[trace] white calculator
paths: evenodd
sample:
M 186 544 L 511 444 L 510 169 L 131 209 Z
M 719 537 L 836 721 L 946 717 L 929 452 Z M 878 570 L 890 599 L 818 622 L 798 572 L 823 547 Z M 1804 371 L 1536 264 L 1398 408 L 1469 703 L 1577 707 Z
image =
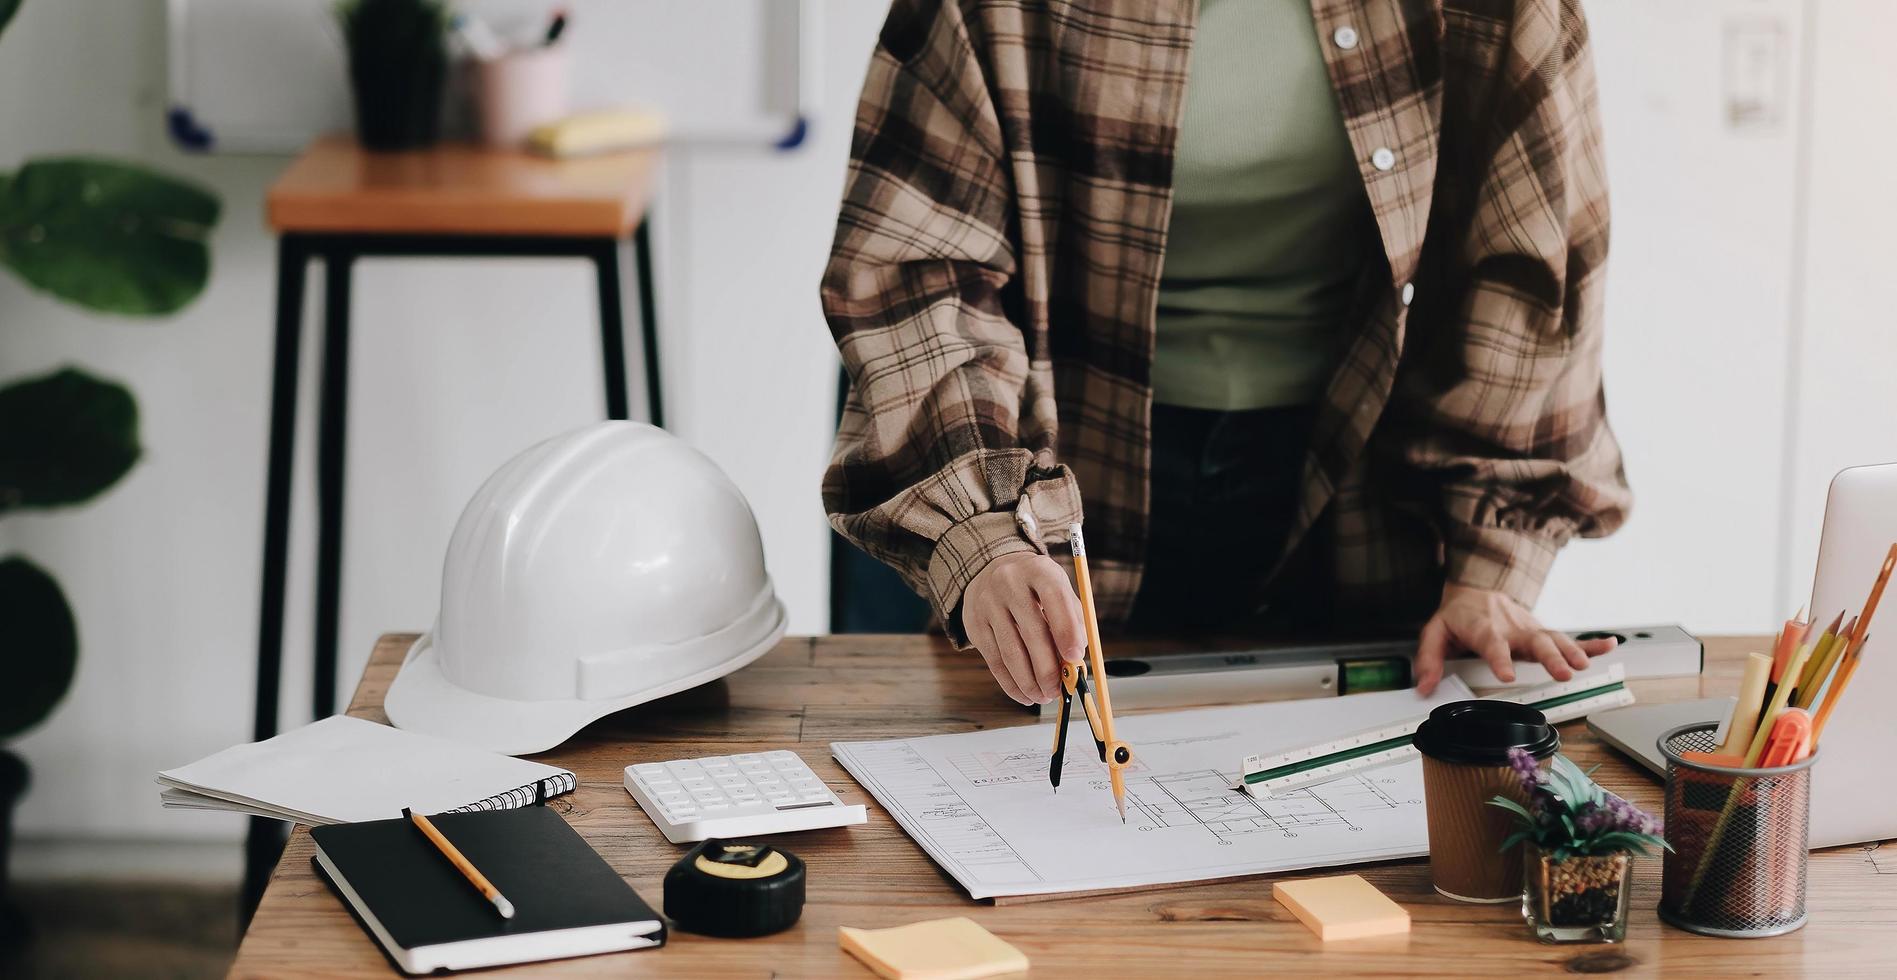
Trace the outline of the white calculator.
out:
M 624 787 L 671 842 L 678 843 L 859 824 L 867 821 L 864 805 L 845 805 L 793 751 L 776 751 L 632 765 L 625 769 Z

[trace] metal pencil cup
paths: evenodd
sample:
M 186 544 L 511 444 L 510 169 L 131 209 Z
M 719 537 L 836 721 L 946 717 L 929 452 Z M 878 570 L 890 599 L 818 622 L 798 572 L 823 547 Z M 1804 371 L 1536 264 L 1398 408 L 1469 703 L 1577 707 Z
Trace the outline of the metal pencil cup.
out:
M 1715 750 L 1715 724 L 1696 724 L 1674 728 L 1658 740 L 1668 763 L 1664 802 L 1665 838 L 1673 849 L 1665 854 L 1659 917 L 1672 926 L 1695 933 L 1730 938 L 1768 937 L 1795 931 L 1805 925 L 1811 768 L 1817 752 L 1792 765 L 1769 769 L 1736 769 L 1685 761 L 1681 753 Z

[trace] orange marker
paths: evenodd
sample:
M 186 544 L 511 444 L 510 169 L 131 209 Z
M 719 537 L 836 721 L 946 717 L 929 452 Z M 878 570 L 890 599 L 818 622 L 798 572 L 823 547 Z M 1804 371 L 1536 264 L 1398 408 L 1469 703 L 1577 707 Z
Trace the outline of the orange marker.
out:
M 1775 768 L 1788 765 L 1801 760 L 1808 755 L 1811 747 L 1812 719 L 1808 713 L 1798 708 L 1788 708 L 1781 713 L 1774 724 L 1759 762 L 1759 768 Z

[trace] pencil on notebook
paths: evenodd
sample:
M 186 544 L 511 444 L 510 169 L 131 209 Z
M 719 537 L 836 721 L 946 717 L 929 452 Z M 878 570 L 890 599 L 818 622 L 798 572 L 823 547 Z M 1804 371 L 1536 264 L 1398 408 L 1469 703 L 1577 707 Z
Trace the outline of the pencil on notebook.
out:
M 483 874 L 435 826 L 427 817 L 408 808 L 403 808 L 403 813 L 443 855 L 493 906 L 503 919 L 513 919 L 516 909 Z

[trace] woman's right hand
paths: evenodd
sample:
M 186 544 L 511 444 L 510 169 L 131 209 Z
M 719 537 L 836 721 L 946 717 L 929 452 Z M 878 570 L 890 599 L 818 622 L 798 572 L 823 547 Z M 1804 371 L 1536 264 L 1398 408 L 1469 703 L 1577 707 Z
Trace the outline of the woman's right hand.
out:
M 1022 704 L 1046 704 L 1061 696 L 1060 661 L 1080 662 L 1085 656 L 1086 641 L 1079 601 L 1062 567 L 1044 554 L 1021 552 L 995 558 L 977 574 L 964 591 L 961 616 L 965 634 L 980 653 L 1003 692 Z

